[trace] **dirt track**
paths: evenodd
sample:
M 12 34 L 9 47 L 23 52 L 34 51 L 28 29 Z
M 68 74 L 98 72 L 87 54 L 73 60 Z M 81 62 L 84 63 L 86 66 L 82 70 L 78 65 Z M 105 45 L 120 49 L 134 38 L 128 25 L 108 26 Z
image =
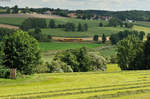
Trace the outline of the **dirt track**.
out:
M 2 24 L 0 24 L 1 29 L 2 28 L 14 29 L 18 30 L 16 29 L 19 29 L 19 27 L 10 25 Z
M 13 18 L 18 17 L 27 18 L 31 17 L 40 18 L 63 18 L 65 17 L 55 16 L 57 15 L 53 15 L 49 16 L 51 15 L 38 14 L 0 14 L 0 18 L 3 17 L 15 17 Z

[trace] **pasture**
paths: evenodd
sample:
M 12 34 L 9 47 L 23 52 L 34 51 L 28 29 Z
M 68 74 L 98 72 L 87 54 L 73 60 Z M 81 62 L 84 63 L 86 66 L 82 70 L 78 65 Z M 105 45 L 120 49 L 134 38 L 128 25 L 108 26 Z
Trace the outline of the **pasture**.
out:
M 84 47 L 91 48 L 95 48 L 100 47 L 105 45 L 103 44 L 89 43 L 71 43 L 67 42 L 69 43 L 65 42 L 66 43 L 60 42 L 41 42 L 39 43 L 39 47 L 40 47 L 42 51 L 57 50 L 62 50 L 71 49 Z
M 149 74 L 150 76 L 150 71 L 120 71 L 120 69 L 115 65 L 112 64 L 107 66 L 108 67 L 108 71 L 104 72 L 98 72 L 78 73 L 56 73 L 48 74 L 50 73 L 39 74 L 35 74 L 31 76 L 26 76 L 23 78 L 19 78 L 16 80 L 4 79 L 0 79 L 1 90 L 0 91 L 0 98 L 3 99 L 55 99 L 128 99 L 132 97 L 134 97 L 131 99 L 144 99 L 141 97 L 145 97 L 145 99 L 147 99 L 148 96 L 149 98 L 150 88 L 150 79 Z

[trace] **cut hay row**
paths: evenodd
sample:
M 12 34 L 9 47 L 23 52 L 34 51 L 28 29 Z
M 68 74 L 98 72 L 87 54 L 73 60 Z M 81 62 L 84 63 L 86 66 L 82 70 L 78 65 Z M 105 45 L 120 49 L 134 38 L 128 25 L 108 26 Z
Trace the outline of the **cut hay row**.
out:
M 45 74 L 43 75 L 44 77 L 52 79 L 56 77 L 58 78 L 62 78 L 66 79 L 61 82 L 60 83 L 61 80 L 55 83 L 49 83 L 50 80 L 42 81 L 41 83 L 39 82 L 35 83 L 33 82 L 26 85 L 27 84 L 19 85 L 20 84 L 11 87 L 11 85 L 2 85 L 1 89 L 6 91 L 7 93 L 7 88 L 15 88 L 18 92 L 3 94 L 0 91 L 0 98 L 3 99 L 88 99 L 105 99 L 123 96 L 126 95 L 132 95 L 142 93 L 146 93 L 150 92 L 150 79 L 149 75 L 150 75 L 149 71 L 127 71 L 127 72 L 101 73 L 96 72 L 90 73 L 75 73 L 59 74 L 54 74 L 48 75 L 50 74 Z M 24 90 L 24 93 L 19 91 Z M 90 83 L 85 83 L 88 81 Z M 38 85 L 40 86 L 36 87 L 34 87 Z M 44 84 L 46 85 L 42 85 L 42 83 Z M 94 85 L 89 85 L 92 84 Z

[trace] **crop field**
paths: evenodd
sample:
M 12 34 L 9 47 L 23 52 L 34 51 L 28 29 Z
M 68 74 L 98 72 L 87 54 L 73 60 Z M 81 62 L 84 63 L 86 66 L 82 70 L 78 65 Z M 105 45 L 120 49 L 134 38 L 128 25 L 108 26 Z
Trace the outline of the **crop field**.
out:
M 149 99 L 150 95 L 150 71 L 120 71 L 120 69 L 116 65 L 110 64 L 112 65 L 108 65 L 108 71 L 104 72 L 98 72 L 78 73 L 54 73 L 50 74 L 50 73 L 41 74 L 37 74 L 30 76 L 26 76 L 23 78 L 19 78 L 16 80 L 4 79 L 0 79 L 0 86 L 1 84 L 0 91 L 0 99 Z
M 136 25 L 146 27 L 150 27 L 150 22 L 138 21 L 135 23 L 134 24 Z
M 112 34 L 118 33 L 120 31 L 126 30 L 126 28 L 116 27 L 117 28 L 113 27 L 89 27 L 88 31 L 86 32 L 75 32 L 77 31 L 73 32 L 67 32 L 62 29 L 42 29 L 42 33 L 48 35 L 56 36 L 63 37 L 94 37 L 92 36 L 97 35 L 102 36 L 103 32 L 106 36 L 110 36 Z
M 39 43 L 39 47 L 40 47 L 42 51 L 57 50 L 62 50 L 71 49 L 85 47 L 90 48 L 94 48 L 104 46 L 104 44 L 100 44 L 90 43 L 70 43 L 56 42 L 44 42 L 42 43 L 43 42 Z

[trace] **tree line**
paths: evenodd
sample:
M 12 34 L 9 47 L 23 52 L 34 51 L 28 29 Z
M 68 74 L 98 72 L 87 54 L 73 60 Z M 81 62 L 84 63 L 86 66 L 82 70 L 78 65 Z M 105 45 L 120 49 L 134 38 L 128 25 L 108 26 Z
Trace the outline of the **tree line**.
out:
M 118 54 L 117 52 L 118 63 L 122 70 L 145 70 L 150 69 L 150 56 L 149 58 L 150 54 L 150 34 L 148 34 L 146 42 L 145 40 L 144 42 L 139 39 L 140 38 L 134 35 L 131 35 L 124 39 L 118 42 L 117 47 L 118 49 L 117 50 Z
M 25 20 L 20 27 L 21 29 L 26 31 L 30 29 L 37 28 L 53 28 L 51 29 L 58 28 L 64 28 L 64 31 L 76 31 L 81 32 L 88 31 L 88 24 L 86 23 L 82 24 L 80 23 L 79 22 L 77 27 L 76 24 L 69 22 L 68 22 L 64 24 L 59 24 L 57 25 L 55 21 L 55 20 L 52 19 L 50 20 L 48 26 L 46 20 L 47 19 L 33 18 L 29 18 Z
M 121 40 L 122 40 L 130 35 L 134 35 L 137 36 L 140 40 L 144 40 L 143 39 L 145 35 L 145 32 L 141 31 L 140 32 L 136 31 L 132 31 L 126 30 L 125 31 L 121 31 L 115 34 L 113 34 L 110 36 L 110 40 L 112 44 L 116 44 Z

